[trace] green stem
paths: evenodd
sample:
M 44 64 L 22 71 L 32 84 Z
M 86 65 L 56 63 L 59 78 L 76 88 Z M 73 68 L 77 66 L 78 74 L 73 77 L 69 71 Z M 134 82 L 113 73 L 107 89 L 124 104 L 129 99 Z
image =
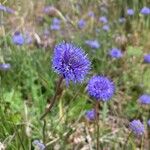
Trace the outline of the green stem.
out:
M 130 132 L 129 135 L 128 135 L 126 140 L 124 144 L 124 148 L 122 149 L 126 150 L 128 145 L 128 140 L 129 142 L 130 137 L 132 134 L 132 132 Z
M 99 135 L 99 101 L 96 101 L 95 107 L 96 115 L 96 130 L 97 128 L 96 132 L 97 130 L 96 136 L 97 134 L 97 143 L 96 150 L 100 150 L 100 146 Z
M 54 96 L 53 97 L 50 101 L 50 105 L 49 106 L 45 112 L 41 117 L 40 119 L 41 121 L 44 117 L 45 119 L 45 117 L 51 110 L 51 109 L 55 103 L 56 99 L 59 94 L 60 90 L 60 87 L 62 83 L 63 79 L 63 77 L 60 77 L 56 87 L 56 91 Z
M 46 120 L 44 118 L 43 123 L 43 131 L 42 129 L 43 135 L 43 142 L 45 145 L 46 140 L 46 136 L 45 132 L 46 128 Z
M 140 150 L 142 150 L 143 149 L 144 137 L 143 135 L 141 138 L 141 146 Z

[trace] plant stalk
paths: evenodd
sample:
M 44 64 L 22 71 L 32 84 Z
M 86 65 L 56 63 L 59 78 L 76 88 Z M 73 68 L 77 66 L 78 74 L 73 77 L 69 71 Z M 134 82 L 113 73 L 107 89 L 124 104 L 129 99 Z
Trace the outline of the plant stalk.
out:
M 97 133 L 96 134 L 97 136 L 96 141 L 97 139 L 96 146 L 96 150 L 100 150 L 100 146 L 99 135 L 99 101 L 96 101 L 95 105 L 96 117 L 96 129 Z
M 50 101 L 50 105 L 49 106 L 46 110 L 44 114 L 43 114 L 40 119 L 41 121 L 44 117 L 45 119 L 45 117 L 51 110 L 55 103 L 56 99 L 59 94 L 61 85 L 63 80 L 63 77 L 60 77 L 56 87 L 56 90 L 55 94 Z

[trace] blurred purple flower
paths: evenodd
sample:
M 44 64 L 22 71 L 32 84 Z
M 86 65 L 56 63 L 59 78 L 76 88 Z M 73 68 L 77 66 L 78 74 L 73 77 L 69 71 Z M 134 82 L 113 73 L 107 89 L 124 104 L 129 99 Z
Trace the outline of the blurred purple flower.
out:
M 107 23 L 108 21 L 106 17 L 105 16 L 101 16 L 99 19 L 99 21 L 103 23 Z
M 12 66 L 8 63 L 4 64 L 0 64 L 0 70 L 1 70 L 5 71 L 10 69 L 11 67 Z
M 143 95 L 139 97 L 139 100 L 140 104 L 150 104 L 150 95 L 146 94 L 143 94 Z
M 0 10 L 11 14 L 14 14 L 16 12 L 14 10 L 8 7 L 3 6 L 5 5 L 0 5 Z
M 146 15 L 150 14 L 150 8 L 146 7 L 143 7 L 140 12 L 141 14 Z
M 109 31 L 110 29 L 109 25 L 105 25 L 101 28 L 105 31 Z
M 87 74 L 89 72 L 91 63 L 90 62 L 83 50 L 75 45 L 71 43 L 63 42 L 55 46 L 54 51 L 54 53 L 52 61 L 52 66 L 55 71 L 56 72 L 61 75 L 66 79 L 66 82 L 68 85 L 69 81 L 73 81 L 74 83 L 78 82 L 82 82 Z
M 15 32 L 12 38 L 13 43 L 17 45 L 21 45 L 20 46 L 24 44 L 25 40 L 23 36 L 20 32 L 16 31 L 18 32 Z
M 123 55 L 120 49 L 116 48 L 112 48 L 109 52 L 109 54 L 108 52 L 109 56 L 112 56 L 110 57 L 114 58 L 118 59 L 122 57 Z
M 115 91 L 115 87 L 113 82 L 108 78 L 104 76 L 93 76 L 89 81 L 87 86 L 87 90 L 90 96 L 94 98 L 99 101 L 107 101 L 111 99 L 114 94 Z
M 41 142 L 38 140 L 34 140 L 32 143 L 34 146 L 40 150 L 44 150 L 45 149 L 45 145 Z
M 147 122 L 147 123 L 150 128 L 150 118 Z
M 95 16 L 93 11 L 89 11 L 88 14 L 89 17 L 94 17 Z
M 84 28 L 86 24 L 85 20 L 82 19 L 78 21 L 78 26 L 80 29 Z
M 150 63 L 150 54 L 148 54 L 144 56 L 144 62 L 146 63 Z
M 133 121 L 129 123 L 129 127 L 132 132 L 137 136 L 140 136 L 144 134 L 144 129 L 145 131 L 144 126 L 141 122 L 140 120 L 133 120 Z
M 131 16 L 134 15 L 134 10 L 132 9 L 127 9 L 127 15 Z
M 49 6 L 44 7 L 43 12 L 48 15 L 54 16 L 58 13 L 57 9 L 53 6 L 49 5 Z
M 50 28 L 52 30 L 60 30 L 60 25 L 51 25 Z
M 100 48 L 100 43 L 96 40 L 86 40 L 85 43 L 86 44 L 91 47 L 91 48 L 96 49 Z
M 60 26 L 61 20 L 57 18 L 53 18 L 52 23 L 53 24 L 59 24 Z
M 57 18 L 53 18 L 52 23 L 50 27 L 51 30 L 60 30 L 60 28 L 61 20 Z
M 93 110 L 88 110 L 85 115 L 88 120 L 91 121 L 95 120 L 96 116 L 96 112 L 95 109 L 91 109 Z

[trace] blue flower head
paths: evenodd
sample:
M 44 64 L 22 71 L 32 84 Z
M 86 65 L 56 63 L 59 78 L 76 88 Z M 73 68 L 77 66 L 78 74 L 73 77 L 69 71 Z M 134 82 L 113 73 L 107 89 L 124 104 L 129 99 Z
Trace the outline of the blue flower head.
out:
M 94 17 L 95 16 L 93 11 L 89 11 L 88 14 L 89 17 Z
M 99 21 L 103 23 L 107 23 L 108 21 L 106 17 L 104 16 L 103 16 L 99 18 Z
M 148 54 L 144 56 L 144 62 L 146 63 L 150 63 L 150 54 Z
M 146 94 L 145 94 L 141 96 L 140 95 L 139 100 L 140 104 L 150 104 L 150 95 Z
M 91 109 L 93 110 L 88 110 L 85 115 L 88 120 L 91 121 L 95 120 L 96 118 L 96 113 L 95 109 Z
M 109 25 L 105 25 L 101 28 L 105 31 L 109 31 L 110 29 Z
M 24 44 L 25 40 L 23 36 L 20 32 L 15 32 L 12 38 L 13 43 L 17 45 L 21 45 L 20 46 Z
M 91 63 L 90 62 L 83 50 L 80 48 L 71 43 L 63 42 L 55 46 L 54 51 L 54 53 L 52 61 L 52 66 L 55 71 L 56 72 L 61 75 L 65 78 L 67 83 L 70 81 L 73 81 L 74 83 L 78 82 L 82 82 L 87 74 L 89 72 Z
M 86 40 L 85 43 L 86 44 L 90 47 L 94 49 L 96 49 L 100 48 L 100 43 L 96 40 Z
M 44 6 L 43 12 L 46 14 L 55 14 L 56 12 L 56 11 L 55 7 L 54 7 L 50 5 L 49 5 L 45 7 Z
M 145 131 L 144 126 L 141 122 L 140 120 L 133 120 L 133 121 L 129 123 L 129 127 L 132 132 L 137 136 L 140 136 L 144 134 L 144 129 Z
M 109 52 L 109 57 L 110 55 L 113 59 L 114 58 L 118 59 L 122 57 L 123 55 L 120 49 L 116 48 L 112 48 Z
M 51 30 L 60 30 L 60 25 L 58 25 L 52 24 L 50 27 Z
M 127 9 L 127 15 L 132 16 L 134 15 L 134 10 L 132 9 Z
M 14 10 L 8 7 L 3 6 L 5 5 L 0 5 L 0 10 L 11 14 L 14 14 L 16 12 Z
M 80 29 L 84 28 L 86 24 L 85 20 L 82 19 L 78 21 L 78 26 Z
M 53 18 L 52 23 L 53 24 L 59 24 L 60 26 L 61 20 L 57 18 Z
M 45 149 L 45 145 L 41 142 L 39 140 L 35 140 L 31 143 L 37 148 L 35 149 L 44 150 Z
M 0 70 L 1 70 L 5 71 L 10 69 L 11 67 L 12 66 L 8 63 L 4 64 L 0 64 Z
M 51 30 L 60 30 L 60 28 L 61 20 L 57 18 L 53 18 L 52 23 L 50 27 Z
M 143 7 L 140 12 L 141 14 L 146 15 L 150 14 L 150 8 L 146 7 Z
M 93 76 L 89 81 L 87 88 L 87 90 L 90 96 L 99 101 L 107 101 L 111 99 L 114 94 L 115 90 L 115 88 L 114 84 L 111 80 L 106 77 L 102 76 Z

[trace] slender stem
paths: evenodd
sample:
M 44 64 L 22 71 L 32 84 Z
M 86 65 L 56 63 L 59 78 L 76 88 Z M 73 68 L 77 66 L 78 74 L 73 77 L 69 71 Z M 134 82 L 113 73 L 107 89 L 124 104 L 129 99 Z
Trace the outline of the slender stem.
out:
M 62 117 L 62 122 L 64 122 L 64 116 L 63 103 L 62 99 L 60 98 L 58 106 L 59 108 L 59 118 L 61 119 Z
M 124 144 L 124 148 L 122 149 L 126 150 L 128 143 L 129 140 L 131 135 L 132 135 L 132 132 L 130 132 L 129 135 L 128 135 L 126 140 Z
M 97 145 L 96 150 L 100 150 L 100 146 L 99 135 L 99 101 L 96 101 L 95 105 L 96 117 L 96 122 L 97 134 L 96 133 L 97 137 Z
M 18 127 L 17 129 L 14 123 L 13 124 L 14 128 L 20 142 L 23 150 L 25 150 L 24 143 L 23 145 L 23 140 L 22 140 L 20 135 L 19 132 Z
M 43 142 L 45 145 L 46 140 L 45 142 L 46 139 L 46 135 L 45 133 L 46 127 L 46 120 L 44 118 L 43 123 L 43 130 L 42 128 L 43 136 Z
M 142 136 L 141 139 L 141 145 L 140 150 L 143 150 L 144 140 L 144 136 Z
M 41 120 L 48 114 L 55 103 L 57 97 L 60 91 L 60 87 L 63 80 L 63 77 L 60 77 L 56 87 L 56 91 L 55 94 L 50 101 L 50 105 L 49 106 L 45 112 L 41 117 L 40 120 Z
M 150 127 L 148 124 L 148 135 L 149 143 L 148 144 L 149 146 L 148 146 L 150 150 Z M 148 121 L 150 118 L 150 107 L 148 110 Z

